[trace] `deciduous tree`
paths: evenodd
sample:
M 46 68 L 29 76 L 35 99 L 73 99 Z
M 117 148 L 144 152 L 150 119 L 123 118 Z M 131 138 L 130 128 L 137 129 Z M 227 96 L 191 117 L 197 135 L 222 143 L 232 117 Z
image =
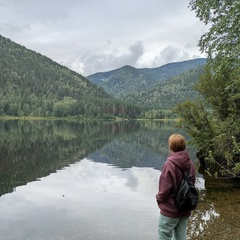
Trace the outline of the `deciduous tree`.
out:
M 204 156 L 209 173 L 216 176 L 233 177 L 240 177 L 240 121 L 239 119 L 240 109 L 240 30 L 239 26 L 240 20 L 240 1 L 228 0 L 214 0 L 210 1 L 202 0 L 190 0 L 190 9 L 195 11 L 197 17 L 206 24 L 209 24 L 209 31 L 202 36 L 199 42 L 200 49 L 208 54 L 208 59 L 205 71 L 196 85 L 196 88 L 203 98 L 193 101 L 189 101 L 179 105 L 176 110 L 179 114 L 181 118 L 179 126 L 183 128 L 193 137 L 193 141 Z

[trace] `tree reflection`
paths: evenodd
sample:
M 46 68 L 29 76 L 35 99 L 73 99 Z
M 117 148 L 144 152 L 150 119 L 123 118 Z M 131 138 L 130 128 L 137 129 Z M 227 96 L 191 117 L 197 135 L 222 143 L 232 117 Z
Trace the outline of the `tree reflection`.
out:
M 87 156 L 97 162 L 104 162 L 125 169 L 133 166 L 142 167 L 150 167 L 160 169 L 165 161 L 168 152 L 167 139 L 175 130 L 172 122 L 150 121 L 124 121 L 118 122 L 90 121 L 86 122 L 62 121 L 27 121 L 13 120 L 11 121 L 0 121 L 0 146 L 1 150 L 0 157 L 0 196 L 13 191 L 18 186 L 27 184 L 27 183 L 48 175 L 71 164 L 82 159 Z
M 0 155 L 0 195 L 11 192 L 18 186 L 27 184 L 27 183 L 48 175 L 53 172 L 81 159 L 97 149 L 99 149 L 116 136 L 120 136 L 126 134 L 136 131 L 140 128 L 139 124 L 134 124 L 131 122 L 78 122 L 52 121 L 17 121 L 0 121 L 0 146 L 1 150 Z

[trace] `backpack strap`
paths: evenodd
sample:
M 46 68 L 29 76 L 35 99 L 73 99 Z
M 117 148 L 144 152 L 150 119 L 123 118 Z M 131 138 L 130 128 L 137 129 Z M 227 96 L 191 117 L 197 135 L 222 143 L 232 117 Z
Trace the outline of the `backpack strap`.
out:
M 190 168 L 187 170 L 187 175 L 185 175 L 181 168 L 176 164 L 172 161 L 170 160 L 181 172 L 182 174 L 182 180 L 189 176 Z M 170 190 L 172 196 L 174 197 L 176 194 L 172 188 L 171 191 Z M 178 186 L 177 186 L 178 188 L 180 187 Z M 177 190 L 178 192 L 178 189 Z

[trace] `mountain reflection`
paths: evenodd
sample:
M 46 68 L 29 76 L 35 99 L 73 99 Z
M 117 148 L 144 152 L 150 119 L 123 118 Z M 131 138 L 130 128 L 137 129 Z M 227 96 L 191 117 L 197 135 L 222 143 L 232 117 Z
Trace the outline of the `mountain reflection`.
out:
M 121 168 L 129 168 L 134 166 L 139 167 L 151 167 L 160 170 L 162 166 L 166 160 L 166 158 L 169 153 L 167 142 L 169 137 L 173 132 L 180 132 L 179 128 L 177 131 L 173 126 L 173 123 L 167 123 L 156 121 L 154 122 L 149 121 L 141 122 L 141 127 L 139 131 L 135 131 L 130 134 L 124 135 L 114 139 L 110 142 L 105 145 L 100 149 L 87 156 L 96 162 L 102 162 L 115 165 Z M 188 146 L 188 150 L 195 161 L 195 150 Z
M 99 121 L 84 122 L 64 121 L 28 121 L 13 120 L 9 121 L 0 121 L 0 146 L 1 150 L 0 157 L 0 196 L 6 193 L 12 192 L 18 186 L 24 185 L 30 182 L 35 181 L 56 171 L 87 156 L 97 162 L 102 162 L 117 166 L 121 168 L 129 168 L 134 166 L 141 167 L 151 167 L 160 169 L 168 153 L 167 140 L 170 134 L 174 131 L 172 123 L 144 121 L 101 122 Z

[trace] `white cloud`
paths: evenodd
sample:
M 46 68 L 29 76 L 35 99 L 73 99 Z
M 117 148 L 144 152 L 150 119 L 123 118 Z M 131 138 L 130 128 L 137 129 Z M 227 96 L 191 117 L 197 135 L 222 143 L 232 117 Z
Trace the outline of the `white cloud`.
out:
M 159 66 L 164 64 L 167 63 L 179 61 L 187 59 L 190 59 L 189 53 L 179 48 L 172 46 L 168 45 L 170 46 L 165 47 L 154 59 L 152 64 L 155 66 Z
M 83 70 L 87 68 L 92 72 L 98 72 L 103 70 L 101 69 L 105 69 L 105 71 L 111 70 L 120 66 L 128 65 L 135 66 L 143 54 L 144 52 L 144 48 L 142 42 L 137 42 L 132 45 L 125 51 L 117 50 L 119 49 L 114 49 L 110 52 L 109 53 L 105 52 L 101 52 L 97 54 L 89 54 L 85 56 L 81 59 L 81 56 L 80 58 L 65 64 L 77 71 L 78 66 L 70 65 L 74 62 L 77 62 L 82 64 L 82 66 Z
M 0 29 L 1 35 L 47 56 L 52 59 L 69 67 L 85 76 L 100 71 L 106 71 L 118 68 L 124 65 L 131 65 L 134 67 L 155 67 L 157 63 L 164 64 L 174 59 L 186 60 L 195 56 L 200 56 L 199 48 L 197 46 L 198 41 L 203 33 L 206 31 L 206 27 L 195 16 L 188 8 L 188 0 L 177 1 L 173 0 L 120 0 L 88 0 L 50 1 L 44 0 L 40 1 L 22 0 L 24 1 L 9 0 L 0 0 Z

